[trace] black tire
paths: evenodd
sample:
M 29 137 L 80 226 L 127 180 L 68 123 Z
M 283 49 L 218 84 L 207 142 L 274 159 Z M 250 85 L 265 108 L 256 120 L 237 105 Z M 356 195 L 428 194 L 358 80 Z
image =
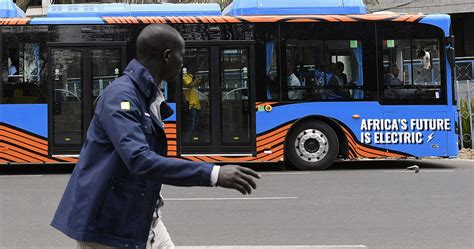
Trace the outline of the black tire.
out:
M 325 123 L 320 121 L 313 120 L 307 121 L 298 125 L 291 130 L 286 142 L 286 151 L 289 161 L 297 168 L 303 170 L 324 170 L 331 166 L 338 154 L 339 150 L 339 141 L 337 135 L 331 127 Z

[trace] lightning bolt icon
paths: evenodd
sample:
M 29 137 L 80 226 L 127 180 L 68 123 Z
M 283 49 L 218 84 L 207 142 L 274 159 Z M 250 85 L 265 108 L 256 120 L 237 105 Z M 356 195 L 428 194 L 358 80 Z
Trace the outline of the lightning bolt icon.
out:
M 426 142 L 429 142 L 434 139 L 434 133 L 431 133 L 428 137 L 428 141 Z

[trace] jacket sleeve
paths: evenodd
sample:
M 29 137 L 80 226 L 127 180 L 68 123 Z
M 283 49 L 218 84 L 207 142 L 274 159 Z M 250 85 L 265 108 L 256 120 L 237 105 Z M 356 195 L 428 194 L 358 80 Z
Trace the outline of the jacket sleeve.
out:
M 158 181 L 165 184 L 180 186 L 211 186 L 210 177 L 213 165 L 169 158 L 164 157 L 150 149 L 145 136 L 141 128 L 140 117 L 139 99 L 134 89 L 117 82 L 108 87 L 104 93 L 102 99 L 100 112 L 98 114 L 101 125 L 119 155 L 132 174 L 140 176 L 147 179 Z

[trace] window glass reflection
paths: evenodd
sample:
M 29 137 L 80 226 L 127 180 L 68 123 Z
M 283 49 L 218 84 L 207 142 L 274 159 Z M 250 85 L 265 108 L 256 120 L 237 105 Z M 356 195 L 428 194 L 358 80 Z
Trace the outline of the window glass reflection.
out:
M 211 138 L 210 134 L 211 126 L 210 100 L 209 96 L 210 92 L 210 76 L 209 63 L 210 51 L 206 48 L 187 48 L 184 58 L 181 83 L 182 87 L 182 111 L 181 126 L 183 139 L 182 140 L 184 144 L 198 144 L 209 143 Z
M 429 39 L 425 40 L 383 40 L 383 47 L 384 89 L 384 99 L 411 99 L 415 100 L 424 99 L 441 99 L 441 78 L 439 60 L 439 48 L 438 41 L 434 39 Z
M 0 86 L 0 103 L 46 103 L 47 79 L 47 51 L 46 47 L 47 37 L 47 27 L 42 26 L 30 27 L 2 27 L 1 43 L 2 75 Z
M 100 96 L 106 87 L 114 80 L 120 76 L 121 72 L 121 56 L 120 49 L 92 49 L 92 74 L 93 105 L 95 106 Z
M 287 46 L 287 63 L 286 67 L 287 77 L 287 99 L 295 101 L 310 100 L 340 100 L 363 99 L 364 95 L 363 64 L 362 42 L 358 40 L 342 40 L 332 41 L 310 40 L 306 41 L 298 40 L 289 40 Z
M 221 110 L 222 144 L 235 144 L 246 143 L 250 141 L 250 134 L 249 130 L 250 124 L 249 114 L 250 110 L 249 105 L 249 80 L 248 49 L 223 49 L 221 52 L 221 63 L 222 67 L 221 72 L 221 77 L 222 99 Z

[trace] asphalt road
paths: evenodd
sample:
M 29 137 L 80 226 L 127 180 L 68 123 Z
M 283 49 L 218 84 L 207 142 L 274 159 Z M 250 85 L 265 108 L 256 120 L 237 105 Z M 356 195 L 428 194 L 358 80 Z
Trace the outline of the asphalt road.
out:
M 240 248 L 259 248 L 249 246 L 281 246 L 268 248 L 297 248 L 282 245 L 308 246 L 313 245 L 332 245 L 324 248 L 350 248 L 339 245 L 354 246 L 353 248 L 453 248 L 457 249 L 474 248 L 474 161 L 448 160 L 427 161 L 376 161 L 338 164 L 330 170 L 318 172 L 291 171 L 287 172 L 261 172 L 263 178 L 258 181 L 258 188 L 252 195 L 244 196 L 236 191 L 217 188 L 184 188 L 165 186 L 163 192 L 166 202 L 163 210 L 164 220 L 175 243 L 184 248 L 199 248 L 196 246 L 246 246 Z M 75 248 L 74 242 L 50 227 L 49 223 L 61 196 L 68 178 L 67 174 L 33 174 L 19 172 L 23 174 L 0 175 L 0 248 Z M 414 164 L 420 165 L 420 172 L 416 174 L 404 168 Z

